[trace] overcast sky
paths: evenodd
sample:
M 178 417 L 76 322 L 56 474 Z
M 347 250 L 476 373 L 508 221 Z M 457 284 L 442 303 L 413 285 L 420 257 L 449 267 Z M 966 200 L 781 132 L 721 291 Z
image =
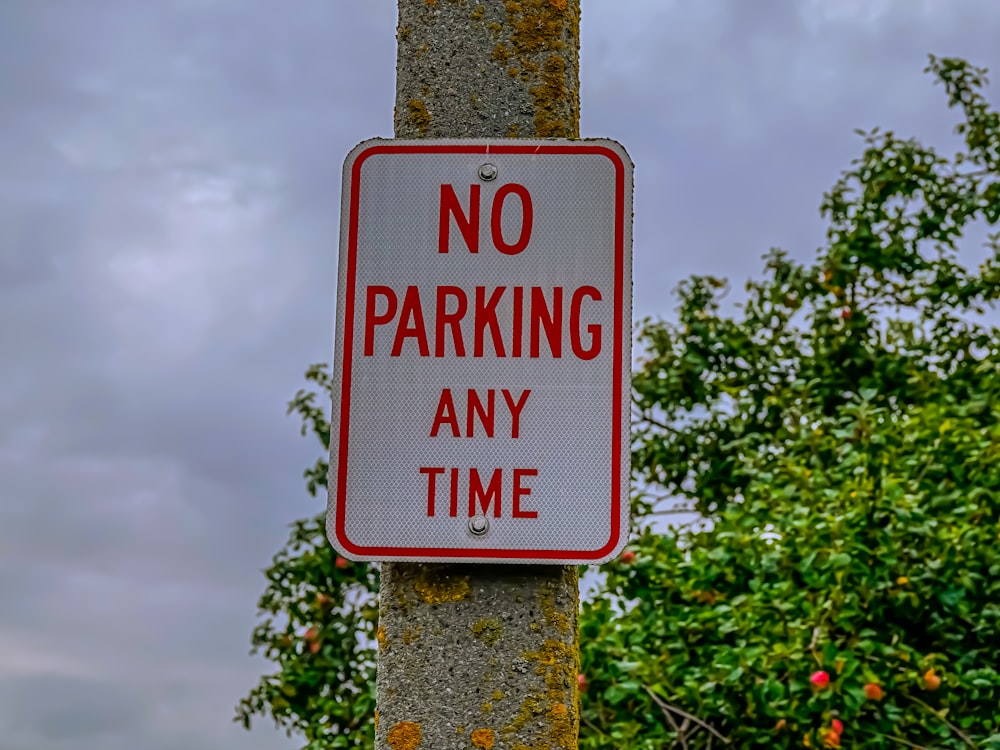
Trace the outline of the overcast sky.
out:
M 5 750 L 276 750 L 298 746 L 264 724 L 249 735 L 231 722 L 233 706 L 267 665 L 246 656 L 264 567 L 286 537 L 286 523 L 321 509 L 303 490 L 301 472 L 318 454 L 284 410 L 308 363 L 331 359 L 341 162 L 351 147 L 368 137 L 392 135 L 395 3 L 389 0 L 0 0 L 0 746 Z M 670 315 L 674 285 L 690 273 L 723 273 L 742 285 L 771 245 L 806 259 L 821 242 L 820 197 L 861 148 L 852 128 L 879 125 L 948 149 L 955 118 L 923 70 L 927 53 L 962 56 L 1000 71 L 1000 3 L 995 0 L 583 0 L 582 132 L 623 142 L 636 164 L 635 315 Z

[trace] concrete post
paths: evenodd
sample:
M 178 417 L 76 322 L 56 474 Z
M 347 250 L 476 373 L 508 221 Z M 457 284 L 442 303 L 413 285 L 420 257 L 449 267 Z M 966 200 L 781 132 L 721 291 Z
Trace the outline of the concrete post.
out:
M 578 743 L 578 578 L 574 567 L 505 565 L 501 566 L 386 563 L 381 576 L 376 739 L 377 750 L 576 750 Z M 398 44 L 395 131 L 396 138 L 467 137 L 579 137 L 579 0 L 398 0 Z

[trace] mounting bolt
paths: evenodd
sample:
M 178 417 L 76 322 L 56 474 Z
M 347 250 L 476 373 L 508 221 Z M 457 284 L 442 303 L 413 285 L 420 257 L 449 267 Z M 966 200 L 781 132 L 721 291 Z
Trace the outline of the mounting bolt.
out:
M 472 534 L 479 536 L 486 534 L 489 529 L 489 521 L 484 515 L 476 515 L 468 521 L 469 529 Z
M 497 167 L 491 163 L 485 163 L 479 167 L 479 175 L 482 180 L 487 182 L 496 179 L 498 172 Z

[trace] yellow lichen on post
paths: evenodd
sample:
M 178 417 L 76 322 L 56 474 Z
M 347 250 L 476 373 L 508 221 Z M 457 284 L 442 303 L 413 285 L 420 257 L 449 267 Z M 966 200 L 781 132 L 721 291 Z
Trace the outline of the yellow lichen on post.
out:
M 482 641 L 488 646 L 493 646 L 499 640 L 503 633 L 503 629 L 499 620 L 495 618 L 484 618 L 474 623 L 471 627 L 472 632 L 476 638 Z
M 473 731 L 471 735 L 471 740 L 474 747 L 480 750 L 490 750 L 494 747 L 495 741 L 494 730 L 486 728 L 481 728 Z
M 410 645 L 418 639 L 423 627 L 418 625 L 415 629 L 408 628 L 403 631 L 402 638 L 404 645 Z
M 576 684 L 576 676 L 579 672 L 579 656 L 577 650 L 558 640 L 549 639 L 544 642 L 541 651 L 525 653 L 524 658 L 538 663 L 535 672 L 544 678 L 546 686 L 544 701 L 535 703 L 533 709 L 538 713 L 544 703 L 544 713 L 549 723 L 548 735 L 556 747 L 565 750 L 573 750 L 577 747 L 578 723 Z M 574 707 L 572 712 L 567 705 Z
M 376 636 L 379 648 L 379 649 L 383 650 L 387 648 L 388 644 L 388 640 L 385 628 L 380 626 L 377 630 Z
M 566 0 L 506 0 L 505 5 L 508 25 L 511 29 L 510 43 L 520 63 L 521 77 L 528 85 L 534 103 L 535 137 L 578 137 L 578 89 L 567 77 L 568 66 L 566 55 L 575 53 L 566 42 L 575 37 L 579 21 Z
M 514 734 L 520 732 L 534 717 L 543 713 L 540 701 L 535 695 L 528 695 L 522 701 L 520 709 L 512 721 L 501 730 L 505 734 Z
M 546 624 L 552 627 L 556 627 L 562 633 L 569 633 L 571 625 L 571 619 L 569 615 L 563 612 L 559 611 L 555 604 L 555 593 L 553 584 L 550 582 L 543 587 L 540 599 L 540 603 L 542 611 Z
M 410 122 L 418 128 L 422 133 L 426 131 L 430 124 L 431 118 L 426 106 L 422 100 L 418 99 L 412 99 L 408 102 L 409 118 Z
M 568 94 L 568 88 L 565 81 L 565 60 L 557 55 L 552 55 L 546 61 L 538 84 L 530 89 L 535 105 L 535 116 L 536 136 L 541 137 L 558 137 L 567 135 L 566 121 L 560 116 L 562 106 Z
M 462 601 L 468 598 L 471 593 L 471 589 L 468 576 L 454 575 L 447 573 L 432 573 L 425 568 L 420 571 L 413 584 L 413 588 L 421 599 L 428 604 L 437 604 Z
M 419 747 L 423 740 L 421 728 L 419 724 L 412 722 L 399 722 L 389 730 L 387 737 L 387 742 L 393 750 L 415 750 Z

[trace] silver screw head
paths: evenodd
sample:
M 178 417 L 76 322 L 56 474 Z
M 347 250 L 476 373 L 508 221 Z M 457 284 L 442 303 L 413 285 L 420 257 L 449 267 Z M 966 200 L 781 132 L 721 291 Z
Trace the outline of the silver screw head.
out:
M 485 516 L 477 515 L 469 520 L 469 530 L 475 535 L 480 536 L 485 534 L 489 528 L 489 521 Z
M 479 175 L 482 180 L 487 182 L 496 179 L 498 172 L 497 167 L 491 163 L 485 163 L 479 167 Z

